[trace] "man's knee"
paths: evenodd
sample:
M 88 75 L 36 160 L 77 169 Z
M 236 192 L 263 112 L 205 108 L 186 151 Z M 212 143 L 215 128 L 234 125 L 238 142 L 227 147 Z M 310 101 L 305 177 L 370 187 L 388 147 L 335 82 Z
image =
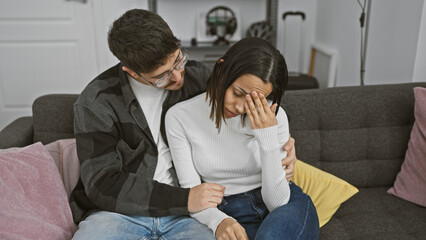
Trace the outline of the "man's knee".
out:
M 141 228 L 137 228 L 133 226 L 132 221 L 129 221 L 127 216 L 111 212 L 101 211 L 90 214 L 84 221 L 79 223 L 78 229 L 74 235 L 73 239 L 81 240 L 84 239 L 125 239 L 131 235 L 137 235 L 141 237 L 144 235 Z

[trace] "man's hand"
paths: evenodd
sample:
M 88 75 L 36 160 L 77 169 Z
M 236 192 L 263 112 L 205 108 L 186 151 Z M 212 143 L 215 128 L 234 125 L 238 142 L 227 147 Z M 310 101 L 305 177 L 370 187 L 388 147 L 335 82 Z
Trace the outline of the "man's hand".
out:
M 191 213 L 195 213 L 204 210 L 208 208 L 213 208 L 218 206 L 222 202 L 223 194 L 224 196 L 225 187 L 221 185 L 213 183 L 204 183 L 194 187 L 190 189 L 188 201 L 188 211 Z
M 234 220 L 230 218 L 226 218 L 217 227 L 215 235 L 216 235 L 216 239 L 221 240 L 248 240 L 248 237 L 245 230 L 239 223 Z
M 286 171 L 286 177 L 287 181 L 290 181 L 294 175 L 294 170 L 296 159 L 295 143 L 295 139 L 290 136 L 290 138 L 288 142 L 284 145 L 283 149 L 287 152 L 287 156 L 282 161 L 282 166 L 286 166 L 285 173 Z

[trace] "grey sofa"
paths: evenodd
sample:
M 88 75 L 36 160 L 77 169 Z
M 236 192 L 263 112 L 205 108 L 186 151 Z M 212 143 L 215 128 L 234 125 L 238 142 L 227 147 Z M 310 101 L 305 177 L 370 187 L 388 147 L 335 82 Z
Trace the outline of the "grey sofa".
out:
M 351 239 L 426 239 L 426 208 L 411 203 L 385 193 L 392 185 L 403 161 L 414 119 L 413 109 L 414 105 L 413 87 L 418 86 L 426 87 L 426 83 L 409 83 L 405 84 L 382 85 L 359 87 L 343 87 L 324 89 L 290 91 L 286 92 L 282 103 L 289 117 L 291 134 L 296 140 L 297 157 L 302 160 L 339 177 L 359 188 L 359 192 L 343 204 L 329 222 L 321 228 L 320 239 L 334 239 L 338 240 Z M 78 95 L 46 95 L 36 99 L 33 105 L 33 117 L 18 118 L 0 132 L 0 149 L 27 145 L 38 141 L 47 144 L 60 138 L 73 138 L 73 113 L 72 106 Z

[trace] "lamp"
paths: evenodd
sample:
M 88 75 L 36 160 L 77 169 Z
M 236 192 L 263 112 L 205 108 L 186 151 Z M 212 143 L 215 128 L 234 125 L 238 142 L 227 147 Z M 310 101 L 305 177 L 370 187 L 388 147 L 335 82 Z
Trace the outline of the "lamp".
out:
M 360 85 L 363 86 L 364 84 L 365 69 L 366 55 L 367 45 L 369 26 L 369 22 L 371 10 L 371 0 L 364 0 L 364 4 L 361 4 L 360 0 L 357 0 L 362 10 L 362 12 L 359 21 L 360 19 L 361 35 L 361 43 L 360 64 Z M 368 5 L 367 10 L 366 7 L 367 3 Z M 364 28 L 364 24 L 365 26 L 365 31 Z

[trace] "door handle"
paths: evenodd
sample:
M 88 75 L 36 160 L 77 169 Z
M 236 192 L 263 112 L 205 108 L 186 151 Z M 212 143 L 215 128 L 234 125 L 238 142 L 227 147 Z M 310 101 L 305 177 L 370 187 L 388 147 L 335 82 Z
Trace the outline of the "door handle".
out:
M 70 1 L 83 3 L 87 3 L 87 0 L 67 0 L 65 1 Z

